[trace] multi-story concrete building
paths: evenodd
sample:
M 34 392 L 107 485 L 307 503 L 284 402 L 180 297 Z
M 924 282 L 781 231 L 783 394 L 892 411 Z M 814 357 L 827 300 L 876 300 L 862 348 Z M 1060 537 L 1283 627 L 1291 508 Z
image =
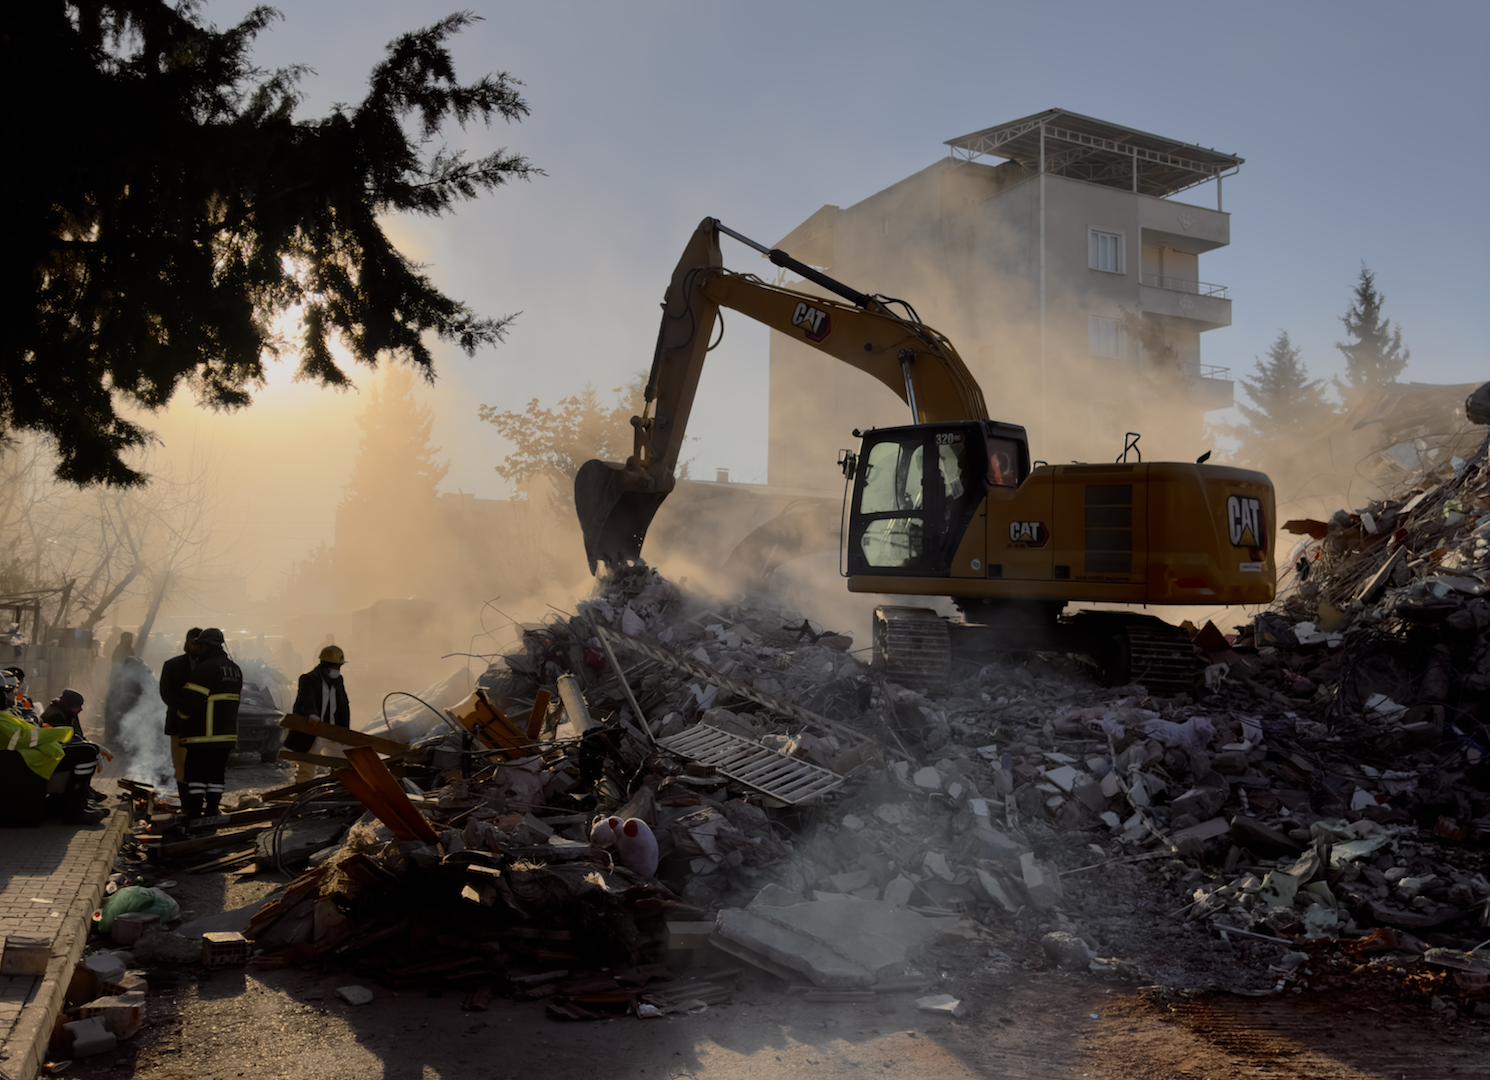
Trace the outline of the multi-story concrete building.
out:
M 948 335 L 980 383 L 995 418 L 1028 426 L 1035 458 L 1051 460 L 1111 460 L 1121 454 L 1125 432 L 1142 432 L 1146 456 L 1189 460 L 1201 453 L 1203 413 L 1232 405 L 1234 388 L 1227 371 L 1201 364 L 1201 334 L 1232 322 L 1227 288 L 1203 282 L 1200 256 L 1230 243 L 1230 221 L 1222 206 L 1222 177 L 1236 171 L 1244 159 L 1055 108 L 949 141 L 950 156 L 848 208 L 826 205 L 783 238 L 776 246 L 858 289 L 909 300 L 924 321 Z M 834 463 L 838 447 L 851 445 L 852 428 L 908 423 L 905 405 L 884 387 L 801 343 L 771 334 L 769 483 L 792 487 L 827 488 L 838 482 Z M 1172 198 L 1203 183 L 1214 185 L 1214 209 Z

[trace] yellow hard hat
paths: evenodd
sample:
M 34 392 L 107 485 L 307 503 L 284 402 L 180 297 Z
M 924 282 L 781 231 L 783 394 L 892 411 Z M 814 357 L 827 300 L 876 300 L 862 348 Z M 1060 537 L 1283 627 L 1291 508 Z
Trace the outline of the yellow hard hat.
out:
M 322 663 L 328 663 L 340 665 L 345 663 L 345 657 L 341 648 L 335 645 L 328 645 L 322 649 L 319 655 L 319 661 Z

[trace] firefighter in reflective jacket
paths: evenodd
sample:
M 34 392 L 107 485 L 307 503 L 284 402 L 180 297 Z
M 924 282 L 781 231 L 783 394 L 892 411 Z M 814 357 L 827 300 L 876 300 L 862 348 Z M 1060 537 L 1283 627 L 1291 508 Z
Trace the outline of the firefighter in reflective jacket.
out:
M 220 629 L 211 628 L 201 631 L 196 640 L 199 649 L 196 662 L 181 689 L 176 693 L 172 721 L 167 733 L 178 737 L 180 744 L 185 747 L 184 786 L 181 797 L 183 810 L 188 818 L 217 815 L 225 787 L 225 772 L 228 758 L 236 742 L 236 728 L 243 677 L 241 669 L 225 652 L 223 635 Z

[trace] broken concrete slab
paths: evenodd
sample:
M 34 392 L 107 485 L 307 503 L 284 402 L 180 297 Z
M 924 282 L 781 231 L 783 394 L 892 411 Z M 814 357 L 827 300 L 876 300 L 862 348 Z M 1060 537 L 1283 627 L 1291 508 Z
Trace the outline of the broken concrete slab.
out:
M 819 986 L 864 986 L 904 965 L 912 951 L 935 939 L 938 930 L 930 920 L 890 903 L 843 895 L 821 900 L 780 907 L 754 905 L 748 910 L 726 909 L 719 914 L 716 924 L 718 935 L 745 946 L 803 974 Z
M 753 909 L 759 906 L 784 906 L 804 902 L 802 895 L 775 883 L 770 883 L 763 887 L 749 903 L 746 909 Z
M 1020 865 L 1026 889 L 1032 901 L 1038 906 L 1047 910 L 1058 906 L 1062 898 L 1058 872 L 1049 864 L 1037 859 L 1033 853 L 1025 852 L 1020 858 Z
M 1170 840 L 1177 844 L 1187 840 L 1203 841 L 1229 833 L 1231 827 L 1224 817 L 1217 817 L 1177 831 L 1170 835 Z
M 965 1015 L 966 1011 L 961 1001 L 950 995 L 943 994 L 926 996 L 916 1000 L 917 1008 L 922 1011 L 942 1014 L 960 1018 Z
M 749 953 L 762 955 L 774 964 L 806 977 L 817 986 L 830 987 L 870 986 L 877 978 L 877 974 L 843 957 L 804 934 L 762 918 L 753 911 L 741 909 L 724 909 L 717 915 L 715 931 L 724 950 L 732 952 L 731 943 L 743 946 Z

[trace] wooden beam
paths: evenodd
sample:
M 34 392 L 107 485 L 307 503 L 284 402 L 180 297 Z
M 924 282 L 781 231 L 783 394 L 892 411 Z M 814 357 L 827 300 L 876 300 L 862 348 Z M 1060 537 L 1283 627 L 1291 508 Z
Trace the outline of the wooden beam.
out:
M 369 747 L 381 754 L 388 755 L 407 753 L 409 748 L 406 744 L 356 731 L 295 714 L 286 714 L 278 723 L 284 729 L 305 733 L 341 745 Z

